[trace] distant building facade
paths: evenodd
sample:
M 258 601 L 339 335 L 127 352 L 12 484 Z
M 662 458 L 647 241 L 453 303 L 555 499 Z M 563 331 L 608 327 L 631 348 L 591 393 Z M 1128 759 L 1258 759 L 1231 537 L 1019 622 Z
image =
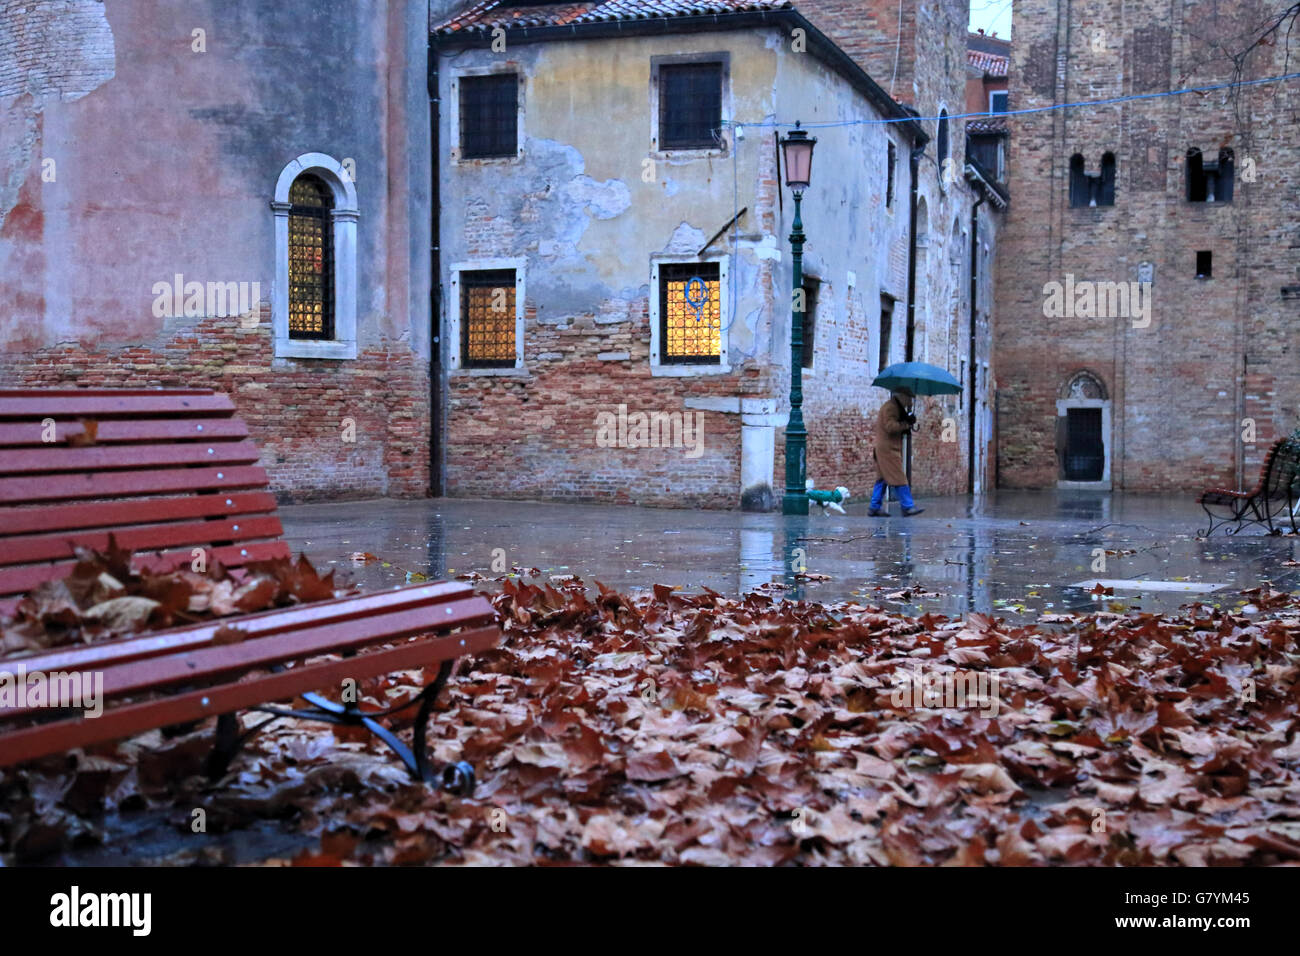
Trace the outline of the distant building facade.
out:
M 869 384 L 883 366 L 911 357 L 965 370 L 964 260 L 972 186 L 961 173 L 918 189 L 922 216 L 911 232 L 912 157 L 933 136 L 818 30 L 823 12 L 813 3 L 809 21 L 785 2 L 667 6 L 618 4 L 586 10 L 487 3 L 435 25 L 440 113 L 441 276 L 447 372 L 446 475 L 453 493 L 770 508 L 782 493 L 790 369 L 792 199 L 782 180 L 776 124 L 801 119 L 819 139 L 802 213 L 806 231 L 803 389 L 810 478 L 863 492 L 876 477 L 870 458 L 871 421 L 887 394 Z M 935 404 L 913 458 L 918 490 L 951 492 L 966 489 L 964 396 Z M 952 230 L 934 242 L 928 205 L 953 213 Z M 463 125 L 493 96 L 495 129 Z M 908 322 L 909 289 L 934 304 Z M 600 421 L 628 420 L 612 446 Z M 691 284 L 707 300 L 702 318 L 691 313 Z M 698 428 L 689 444 L 676 438 L 678 422 Z M 960 133 L 944 130 L 949 148 L 960 156 Z M 980 322 L 987 358 L 987 310 Z M 636 438 L 638 419 L 650 429 Z
M 182 11 L 159 0 L 33 0 L 0 11 L 8 40 L 0 55 L 0 386 L 209 386 L 230 393 L 257 440 L 275 489 L 286 500 L 433 493 L 769 509 L 782 495 L 790 371 L 792 198 L 780 170 L 778 136 L 797 118 L 819 139 L 805 205 L 804 395 L 810 477 L 863 494 L 872 481 L 870 424 L 886 393 L 869 385 L 882 366 L 911 357 L 947 367 L 967 385 L 962 395 L 932 401 L 911 457 L 919 493 L 956 492 L 990 483 L 992 260 L 1006 188 L 966 159 L 962 124 L 937 117 L 962 110 L 966 5 L 947 0 L 925 15 L 883 1 L 866 5 L 880 36 L 842 29 L 855 5 L 758 0 L 615 0 L 541 4 L 359 0 L 355 4 L 193 5 Z
M 1019 190 L 1002 235 L 997 290 L 1002 315 L 997 327 L 999 472 L 1003 486 L 1192 491 L 1215 485 L 1250 485 L 1273 437 L 1290 432 L 1300 420 L 1300 371 L 1295 342 L 1300 318 L 1300 165 L 1300 87 L 1293 81 L 1166 97 L 1165 91 L 1233 82 L 1232 38 L 1248 36 L 1266 12 L 1250 2 L 1176 3 L 1159 0 L 1062 5 L 1050 0 L 1016 0 L 1009 104 L 1016 110 L 1138 95 L 1139 100 L 1018 115 L 1010 142 L 1010 178 L 1034 187 Z M 1288 44 L 1280 37 L 1247 56 L 1243 79 L 1261 79 L 1287 72 Z

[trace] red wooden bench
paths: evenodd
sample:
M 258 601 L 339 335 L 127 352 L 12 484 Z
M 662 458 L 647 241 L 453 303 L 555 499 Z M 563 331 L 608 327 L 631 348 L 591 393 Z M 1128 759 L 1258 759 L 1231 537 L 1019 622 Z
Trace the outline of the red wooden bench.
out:
M 1275 527 L 1275 519 L 1288 516 L 1293 534 L 1296 530 L 1296 507 L 1300 500 L 1300 442 L 1284 437 L 1273 443 L 1261 467 L 1259 480 L 1254 488 L 1248 491 L 1219 488 L 1207 489 L 1197 500 L 1209 517 L 1209 526 L 1197 534 L 1207 538 L 1216 528 L 1234 524 L 1226 533 L 1235 534 L 1251 526 L 1262 526 L 1272 533 L 1280 533 L 1281 527 Z
M 205 563 L 215 558 L 233 569 L 253 561 L 289 556 L 265 470 L 255 465 L 260 454 L 228 396 L 205 389 L 131 390 L 52 389 L 46 390 L 0 390 L 0 614 L 13 608 L 17 598 L 42 582 L 65 576 L 75 563 L 75 545 L 105 549 L 111 531 L 120 547 L 136 552 L 136 564 L 158 570 L 192 562 L 195 547 L 202 548 Z M 79 444 L 88 440 L 87 428 L 95 430 L 94 444 Z
M 217 716 L 216 740 L 207 770 L 219 777 L 248 736 L 275 719 L 293 717 L 366 727 L 394 751 L 415 778 L 461 793 L 473 791 L 473 769 L 463 762 L 432 771 L 425 747 L 427 719 L 457 657 L 485 650 L 501 638 L 490 603 L 464 583 L 438 582 L 319 602 L 86 645 L 60 648 L 0 661 L 10 675 L 25 673 L 24 687 L 60 679 L 65 690 L 84 677 L 98 687 L 103 713 L 97 716 L 32 704 L 26 692 L 0 706 L 0 766 Z M 0 590 L 11 610 L 25 590 L 69 572 L 76 544 L 104 548 L 111 532 L 119 544 L 138 551 L 135 562 L 153 568 L 189 563 L 195 546 L 232 567 L 289 554 L 257 453 L 227 396 L 207 390 L 0 390 Z M 333 702 L 314 692 L 392 672 L 439 665 L 437 676 L 408 702 L 379 711 Z M 380 720 L 418 703 L 413 748 L 409 748 Z M 242 732 L 235 714 L 242 709 L 265 712 L 270 719 Z M 268 703 L 297 697 L 310 706 L 297 710 Z M 93 431 L 95 444 L 76 444 Z

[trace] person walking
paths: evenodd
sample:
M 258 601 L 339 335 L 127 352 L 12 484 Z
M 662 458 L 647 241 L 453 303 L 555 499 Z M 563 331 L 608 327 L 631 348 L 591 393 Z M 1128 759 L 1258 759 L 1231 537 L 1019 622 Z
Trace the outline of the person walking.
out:
M 868 514 L 872 516 L 888 516 L 888 511 L 882 507 L 886 486 L 895 488 L 904 516 L 919 515 L 924 509 L 916 506 L 911 494 L 903 459 L 903 437 L 917 421 L 912 412 L 914 396 L 909 388 L 901 387 L 892 391 L 891 397 L 879 410 L 876 423 L 873 454 L 878 475 L 872 493 Z

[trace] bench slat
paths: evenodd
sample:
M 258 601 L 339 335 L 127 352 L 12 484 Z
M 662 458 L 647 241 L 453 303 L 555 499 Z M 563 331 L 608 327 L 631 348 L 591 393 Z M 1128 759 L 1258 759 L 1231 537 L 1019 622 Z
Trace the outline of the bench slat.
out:
M 188 468 L 33 477 L 0 478 L 0 503 L 24 503 L 204 490 L 263 488 L 269 485 L 265 469 L 256 466 L 234 465 L 227 467 Z
M 274 633 L 238 643 L 213 646 L 150 658 L 104 669 L 103 674 L 103 693 L 107 699 L 139 691 L 240 674 L 250 670 L 314 655 L 354 649 L 455 626 L 483 626 L 494 620 L 494 612 L 485 597 L 471 596 L 439 604 L 434 608 L 416 607 L 386 612 L 366 619 L 364 628 L 352 622 L 331 623 L 285 633 Z M 238 628 L 238 620 L 231 620 L 230 626 Z
M 66 577 L 75 566 L 74 560 L 45 565 L 27 565 L 0 569 L 0 595 L 22 595 L 44 582 Z M 208 549 L 208 560 L 215 558 L 228 567 L 239 567 L 249 562 L 291 557 L 288 545 L 281 541 L 244 543 Z M 133 557 L 133 568 L 162 573 L 190 562 L 192 558 L 191 549 L 153 554 L 138 554 Z
M 124 442 L 210 440 L 248 437 L 248 426 L 239 418 L 204 418 L 199 419 L 169 419 L 109 420 L 97 423 L 96 441 L 100 444 Z M 0 423 L 0 447 L 56 445 L 64 443 L 71 437 L 84 435 L 85 429 L 80 420 L 59 419 L 55 424 L 55 442 L 49 443 L 42 441 L 46 430 L 40 421 L 16 423 Z
M 105 446 L 27 448 L 6 451 L 0 464 L 0 474 L 13 475 L 28 473 L 73 472 L 112 469 L 126 469 L 139 470 L 152 467 L 209 464 L 254 464 L 261 454 L 253 441 L 215 441 L 208 442 Z
M 210 521 L 124 527 L 112 532 L 118 547 L 133 551 L 149 551 L 186 545 L 199 545 L 261 539 L 280 536 L 283 532 L 279 518 L 274 516 L 250 516 Z M 82 531 L 80 532 L 21 536 L 5 540 L 6 563 L 14 564 L 76 558 L 75 546 L 81 546 L 103 551 L 108 548 L 110 531 Z
M 175 519 L 227 516 L 242 514 L 274 512 L 276 507 L 275 497 L 268 492 L 244 492 L 229 494 L 208 494 L 177 498 L 156 498 L 84 504 L 59 504 L 23 508 L 13 507 L 0 510 L 0 549 L 5 547 L 3 536 L 28 532 L 82 529 L 111 529 L 120 525 L 152 523 Z
M 236 677 L 252 670 L 301 661 L 307 658 L 396 641 L 424 633 L 443 633 L 455 627 L 483 627 L 495 620 L 491 606 L 483 596 L 471 595 L 432 605 L 426 603 L 383 611 L 360 620 L 339 620 L 286 632 L 272 632 L 235 644 L 211 645 L 152 656 L 94 670 L 102 676 L 102 696 L 105 701 L 133 693 Z M 37 709 L 14 704 L 0 709 L 0 718 L 10 719 L 26 715 Z M 39 672 L 36 667 L 23 661 L 29 680 Z M 239 628 L 239 619 L 230 619 L 226 625 Z M 56 670 L 39 668 L 42 675 Z
M 51 753 L 127 737 L 162 726 L 197 720 L 292 697 L 307 691 L 338 688 L 345 678 L 361 680 L 395 671 L 416 668 L 489 649 L 500 640 L 500 631 L 495 626 L 461 632 L 452 636 L 415 641 L 354 657 L 300 666 L 278 673 L 266 674 L 231 684 L 180 693 L 158 699 L 110 708 L 97 718 L 76 717 L 6 732 L 0 751 L 0 766 L 13 765 Z
M 259 639 L 267 634 L 282 633 L 323 624 L 362 620 L 384 612 L 418 606 L 433 608 L 445 602 L 473 596 L 472 586 L 459 582 L 438 582 L 405 586 L 388 590 L 269 610 L 187 627 L 176 628 L 92 644 L 59 648 L 10 660 L 16 665 L 20 663 L 29 671 L 82 671 L 208 645 L 219 628 L 235 625 L 249 636 L 245 640 Z
M 218 413 L 233 414 L 235 407 L 228 395 L 203 390 L 178 394 L 161 391 L 154 393 L 144 391 L 134 394 L 122 394 L 117 391 L 85 394 L 80 389 L 38 393 L 30 397 L 0 392 L 0 418 L 26 418 L 39 420 L 48 417 L 72 416 L 89 417 L 103 416 L 182 415 L 189 416 Z

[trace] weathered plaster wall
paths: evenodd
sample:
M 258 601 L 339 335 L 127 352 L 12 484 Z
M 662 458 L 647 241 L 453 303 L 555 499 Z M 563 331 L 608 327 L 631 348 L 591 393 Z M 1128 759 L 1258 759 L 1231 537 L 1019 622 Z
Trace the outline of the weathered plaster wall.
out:
M 28 0 L 0 7 L 7 36 L 18 36 L 19 56 L 0 65 L 0 118 L 7 142 L 0 152 L 0 338 L 5 352 L 0 383 L 202 384 L 230 391 L 253 427 L 278 491 L 302 497 L 341 493 L 422 493 L 427 486 L 428 220 L 428 116 L 424 74 L 427 7 L 413 0 L 365 0 L 341 5 L 292 0 L 271 5 L 203 0 L 182 4 L 151 0 L 107 0 L 103 3 Z M 358 359 L 340 362 L 273 360 L 267 321 L 247 330 L 234 317 L 156 318 L 153 285 L 180 273 L 189 281 L 257 281 L 264 306 L 271 298 L 275 273 L 271 200 L 278 174 L 291 159 L 314 150 L 355 162 L 360 212 L 358 231 Z M 358 425 L 356 444 L 340 445 L 338 423 L 350 416 Z M 203 30 L 204 52 L 197 52 L 194 30 Z
M 919 215 L 913 359 L 939 365 L 961 379 L 964 359 L 968 358 L 970 209 L 977 197 L 964 180 L 965 121 L 949 120 L 949 163 L 945 169 L 938 154 L 938 117 L 943 109 L 950 115 L 962 114 L 966 95 L 966 47 L 969 15 L 966 0 L 898 4 L 895 0 L 803 0 L 798 8 L 899 100 L 917 109 L 930 140 L 918 170 Z M 952 493 L 967 490 L 968 424 L 964 411 L 968 396 L 926 400 L 919 433 L 912 436 L 912 476 L 914 490 L 923 493 Z M 895 326 L 891 339 L 891 361 L 904 361 L 907 317 L 905 280 L 894 309 Z M 880 308 L 878 296 L 872 302 L 873 329 L 879 332 Z M 991 375 L 978 400 L 990 401 Z M 900 149 L 899 164 L 906 171 L 908 160 L 906 151 Z M 904 191 L 899 215 L 907 216 L 907 196 Z M 945 430 L 945 418 L 950 418 L 957 431 Z M 906 247 L 897 254 L 906 269 Z
M 775 243 L 759 229 L 761 176 L 769 163 L 772 140 L 753 130 L 732 154 L 666 160 L 652 152 L 651 56 L 730 50 L 730 116 L 769 117 L 777 61 L 760 34 L 745 32 L 519 45 L 500 55 L 487 50 L 463 51 L 440 59 L 444 158 L 449 152 L 458 71 L 508 62 L 523 73 L 524 142 L 521 161 L 443 162 L 443 288 L 450 288 L 452 266 L 504 257 L 523 257 L 526 290 L 523 370 L 508 375 L 450 372 L 447 438 L 447 484 L 449 493 L 735 506 L 738 495 L 741 426 L 739 398 L 769 398 L 769 266 Z M 653 375 L 650 363 L 651 256 L 697 252 L 742 207 L 750 208 L 739 224 L 739 254 L 731 260 L 724 298 L 730 372 L 682 377 Z M 635 411 L 704 415 L 704 450 L 692 458 L 681 448 L 599 447 L 596 416 L 621 404 Z M 707 250 L 711 254 L 731 251 L 730 232 Z M 460 307 L 448 297 L 446 311 Z
M 792 196 L 777 182 L 775 121 L 836 122 L 877 116 L 865 98 L 808 54 L 793 52 L 789 38 L 771 30 L 519 46 L 506 52 L 466 51 L 443 58 L 444 139 L 450 152 L 455 77 L 463 70 L 510 63 L 523 73 L 524 148 L 522 161 L 449 162 L 442 168 L 444 287 L 455 264 L 520 257 L 526 272 L 524 368 L 505 375 L 455 371 L 449 375 L 448 484 L 450 492 L 735 507 L 741 503 L 742 429 L 767 431 L 771 490 L 778 502 L 784 485 L 782 443 L 788 410 Z M 818 130 L 813 184 L 804 200 L 805 270 L 821 279 L 813 373 L 805 378 L 805 408 L 809 431 L 809 474 L 822 485 L 848 484 L 858 492 L 875 476 L 870 463 L 870 421 L 885 393 L 872 388 L 881 290 L 899 297 L 900 329 L 906 289 L 908 146 L 896 127 L 858 125 Z M 721 375 L 655 376 L 650 361 L 650 262 L 657 253 L 695 251 L 744 206 L 736 249 L 729 229 L 708 251 L 729 254 L 730 372 Z M 747 125 L 732 154 L 656 162 L 653 182 L 642 181 L 643 161 L 652 156 L 651 59 L 656 54 L 729 51 L 732 119 Z M 705 415 L 705 453 L 690 459 L 679 449 L 599 447 L 594 415 L 622 403 L 632 410 Z M 884 211 L 887 137 L 899 144 L 895 209 Z
M 812 371 L 804 371 L 804 412 L 809 435 L 808 472 L 820 488 L 845 485 L 858 497 L 867 493 L 876 476 L 871 453 L 876 412 L 889 393 L 870 385 L 878 371 L 882 292 L 897 298 L 894 353 L 901 362 L 907 279 L 909 169 L 906 158 L 912 144 L 896 124 L 859 124 L 829 125 L 811 130 L 817 136 L 811 185 L 803 200 L 803 222 L 809 240 L 804 249 L 804 273 L 822 279 L 817 310 Z M 781 46 L 777 115 L 785 122 L 797 119 L 808 125 L 849 123 L 880 118 L 863 97 L 811 56 L 794 52 L 788 40 Z M 783 293 L 772 360 L 780 366 L 782 383 L 788 382 L 790 327 L 789 299 L 792 277 L 787 241 L 793 218 L 793 203 L 787 190 L 777 232 L 784 252 L 776 282 Z M 888 141 L 896 145 L 895 196 L 891 209 L 886 207 Z M 779 483 L 784 484 L 784 426 L 778 431 Z M 787 386 L 781 388 L 782 426 L 788 406 Z

